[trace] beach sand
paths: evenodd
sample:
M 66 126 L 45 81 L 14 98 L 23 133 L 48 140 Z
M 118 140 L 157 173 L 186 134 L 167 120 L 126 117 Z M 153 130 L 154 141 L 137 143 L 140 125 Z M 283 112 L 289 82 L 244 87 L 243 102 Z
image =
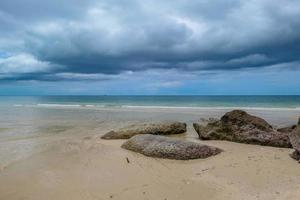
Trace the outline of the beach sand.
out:
M 197 121 L 202 117 L 220 117 L 227 110 L 167 109 L 147 109 L 143 108 L 129 109 L 102 109 L 98 110 L 82 109 L 54 109 L 40 108 L 35 110 L 35 114 L 25 117 L 20 115 L 16 118 L 8 118 L 1 120 L 0 149 L 0 200 L 18 200 L 23 199 L 42 200 L 59 200 L 76 199 L 99 200 L 103 199 L 160 200 L 204 199 L 217 200 L 233 199 L 240 200 L 277 200 L 281 199 L 298 200 L 300 196 L 300 164 L 289 157 L 292 149 L 277 148 L 243 144 L 224 141 L 200 141 L 192 127 L 192 122 Z M 181 161 L 149 158 L 137 153 L 132 152 L 119 148 L 125 140 L 103 140 L 99 137 L 110 130 L 118 128 L 131 123 L 163 120 L 177 120 L 189 123 L 187 133 L 176 136 L 184 139 L 218 147 L 224 150 L 221 154 L 209 158 L 186 161 Z M 296 123 L 299 111 L 250 110 L 249 112 L 265 118 L 272 124 L 282 126 Z M 20 134 L 23 130 L 25 134 Z

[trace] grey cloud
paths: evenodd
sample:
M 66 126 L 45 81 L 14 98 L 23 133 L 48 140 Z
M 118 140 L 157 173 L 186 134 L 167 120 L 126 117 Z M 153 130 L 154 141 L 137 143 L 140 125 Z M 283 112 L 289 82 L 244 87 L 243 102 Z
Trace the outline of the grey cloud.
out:
M 295 0 L 265 0 L 243 1 L 239 0 L 215 1 L 200 0 L 191 2 L 179 0 L 169 1 L 142 1 L 134 0 L 122 1 L 118 0 L 104 1 L 89 0 L 85 1 L 56 0 L 50 1 L 26 0 L 20 2 L 15 0 L 2 0 L 0 4 L 0 26 L 5 28 L 0 33 L 0 47 L 13 56 L 24 54 L 32 56 L 40 63 L 46 63 L 50 66 L 63 66 L 50 68 L 42 73 L 38 69 L 28 72 L 10 74 L 14 79 L 61 80 L 69 80 L 71 74 L 88 74 L 75 77 L 71 79 L 85 79 L 91 74 L 107 74 L 107 76 L 119 74 L 125 71 L 140 71 L 152 69 L 170 69 L 185 70 L 193 72 L 200 71 L 235 70 L 249 68 L 255 68 L 279 65 L 283 63 L 299 63 L 300 41 L 300 2 Z M 1 77 L 9 76 L 3 72 Z M 101 80 L 102 76 L 93 76 Z

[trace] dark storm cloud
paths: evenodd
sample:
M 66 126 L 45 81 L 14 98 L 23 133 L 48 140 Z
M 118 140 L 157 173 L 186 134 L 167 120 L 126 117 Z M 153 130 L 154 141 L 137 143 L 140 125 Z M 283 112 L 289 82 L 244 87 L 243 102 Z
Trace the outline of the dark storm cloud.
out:
M 107 1 L 55 0 L 50 1 L 28 0 L 19 1 L 15 0 L 1 0 L 0 5 L 0 46 L 4 56 L 0 56 L 0 80 L 43 80 L 52 81 L 57 80 L 102 79 L 106 73 L 108 77 L 127 71 L 142 71 L 152 69 L 174 69 L 193 72 L 203 70 L 208 71 L 233 70 L 274 66 L 282 66 L 297 67 L 300 60 L 300 2 L 296 0 L 260 0 L 244 1 L 240 0 L 216 1 L 199 0 L 195 1 L 176 0 L 172 1 L 146 1 L 130 0 L 126 1 L 116 0 Z

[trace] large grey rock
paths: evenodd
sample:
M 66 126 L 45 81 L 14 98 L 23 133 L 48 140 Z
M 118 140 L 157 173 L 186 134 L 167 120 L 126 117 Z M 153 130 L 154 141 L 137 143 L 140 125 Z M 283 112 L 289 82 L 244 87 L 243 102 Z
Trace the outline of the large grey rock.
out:
M 130 138 L 135 135 L 142 134 L 164 135 L 177 134 L 178 134 L 186 132 L 186 123 L 176 122 L 164 122 L 160 123 L 147 123 L 137 124 L 125 127 L 116 131 L 111 131 L 101 137 L 103 139 L 126 139 Z
M 195 159 L 202 158 L 206 158 L 220 153 L 222 150 L 218 148 L 200 144 L 193 142 L 181 140 L 176 138 L 172 138 L 164 136 L 152 135 L 146 134 L 144 135 L 137 135 L 131 138 L 122 145 L 122 148 L 143 154 L 143 155 L 151 157 L 172 159 L 181 160 Z
M 295 152 L 291 155 L 293 159 L 300 160 L 300 125 L 298 125 L 292 132 L 289 136 L 289 138 L 293 148 L 295 149 Z
M 273 129 L 271 125 L 267 123 L 264 119 L 251 115 L 244 111 L 240 110 L 234 110 L 227 113 L 219 120 L 211 121 L 206 124 L 207 125 L 202 125 L 198 123 L 193 124 L 194 128 L 198 134 L 200 139 L 209 140 L 225 140 L 243 143 L 256 144 L 269 146 L 282 147 L 292 147 L 289 140 L 288 133 L 279 132 Z

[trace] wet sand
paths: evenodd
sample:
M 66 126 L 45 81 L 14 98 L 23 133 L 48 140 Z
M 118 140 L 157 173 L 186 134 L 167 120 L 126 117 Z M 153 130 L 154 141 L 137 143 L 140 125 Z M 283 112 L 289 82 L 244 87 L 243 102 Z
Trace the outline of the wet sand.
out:
M 7 200 L 23 199 L 44 200 L 50 199 L 63 200 L 67 199 L 78 200 L 85 199 L 89 200 L 98 199 L 162 199 L 177 200 L 186 199 L 203 199 L 222 200 L 226 199 L 247 200 L 258 199 L 262 200 L 285 199 L 298 200 L 300 195 L 300 165 L 288 156 L 293 149 L 266 147 L 222 141 L 200 141 L 192 127 L 191 123 L 203 117 L 220 117 L 226 110 L 165 109 L 104 109 L 100 110 L 62 109 L 40 109 L 29 110 L 35 114 L 14 117 L 1 120 L 0 149 L 0 199 Z M 141 121 L 160 121 L 163 120 L 180 120 L 188 123 L 188 132 L 177 137 L 222 148 L 224 152 L 214 157 L 189 161 L 179 161 L 149 158 L 120 148 L 124 140 L 101 140 L 100 136 L 110 130 L 129 124 Z M 271 111 L 251 110 L 250 113 L 263 117 L 273 125 L 282 126 L 296 123 L 300 111 Z M 15 109 L 16 113 L 25 111 Z

